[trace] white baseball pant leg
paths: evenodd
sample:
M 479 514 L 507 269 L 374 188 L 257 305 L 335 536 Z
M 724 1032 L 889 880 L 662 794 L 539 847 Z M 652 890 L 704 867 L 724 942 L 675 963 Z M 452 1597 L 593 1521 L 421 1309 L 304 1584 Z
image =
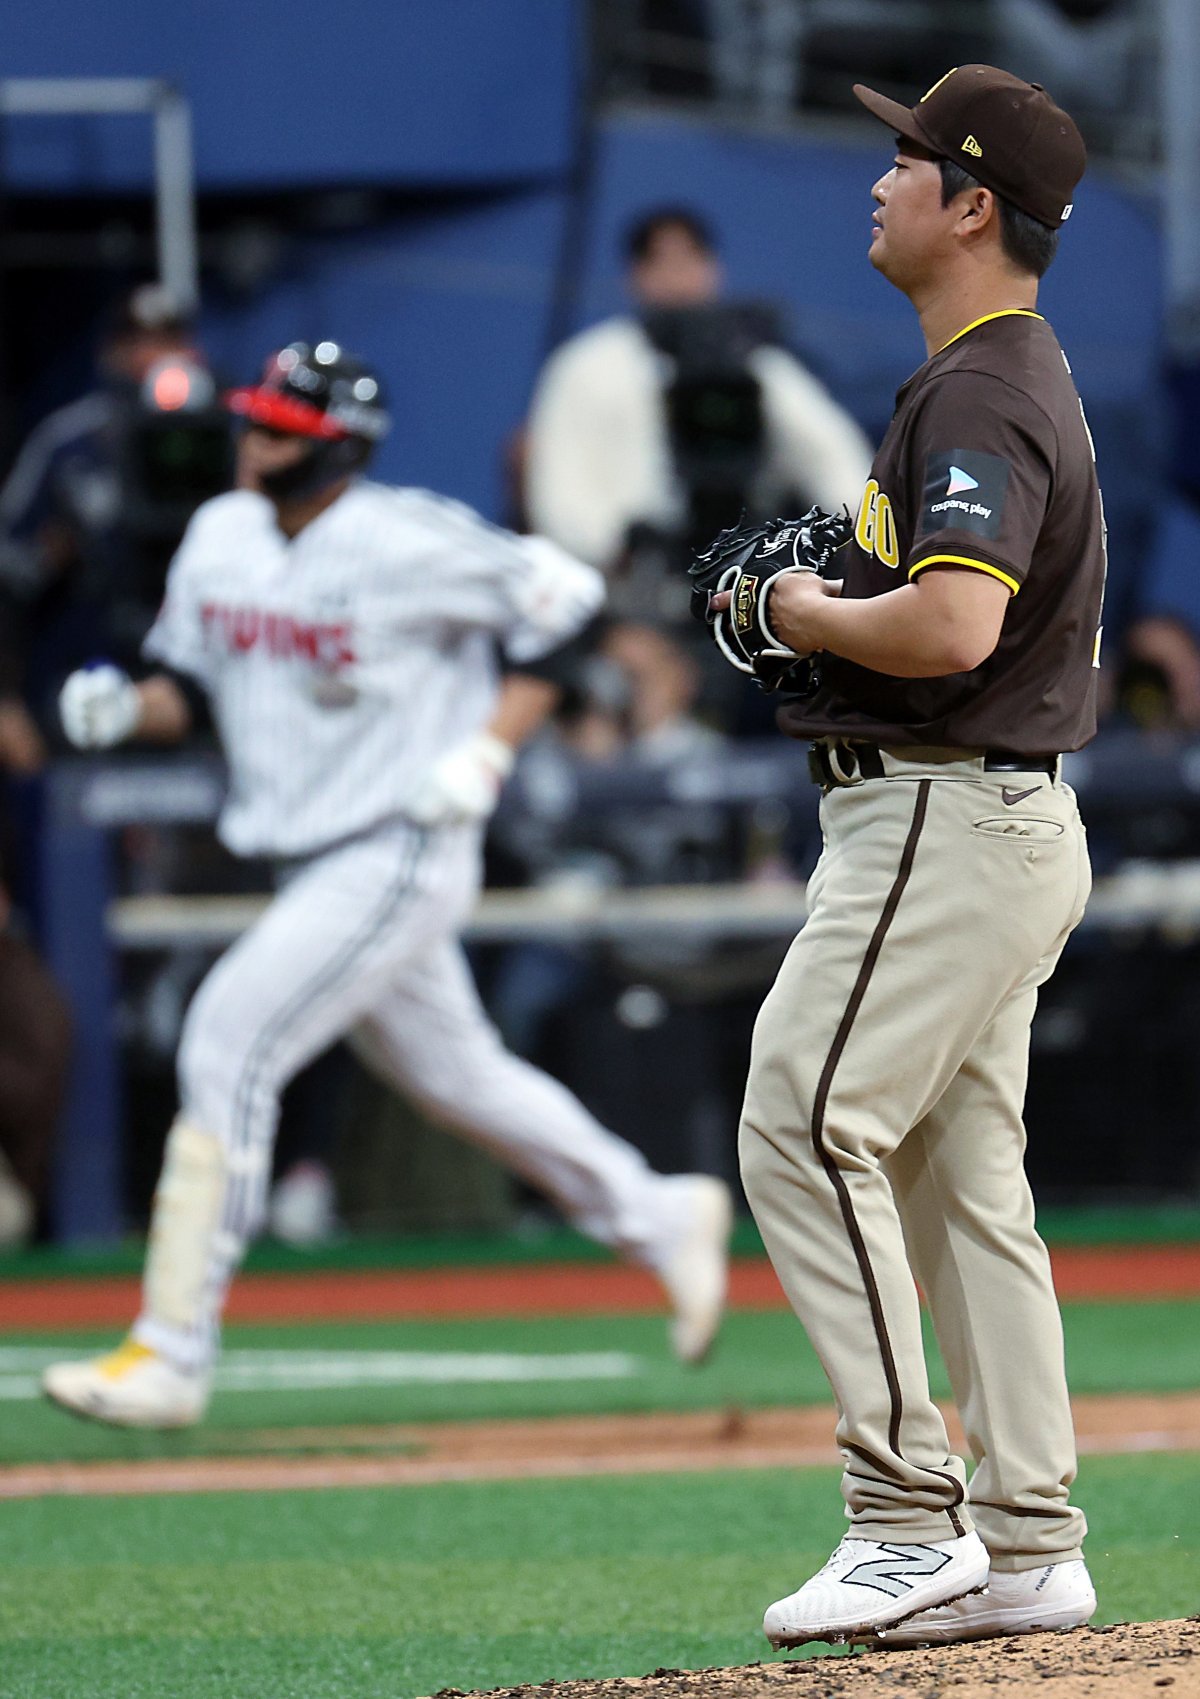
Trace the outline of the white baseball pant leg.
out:
M 333 850 L 304 866 L 203 981 L 187 1013 L 178 1060 L 180 1114 L 170 1135 L 153 1213 L 142 1310 L 132 1336 L 188 1369 L 204 1368 L 216 1352 L 221 1312 L 231 1278 L 264 1217 L 280 1098 L 289 1080 L 333 1041 L 367 1021 L 377 1065 L 442 1118 L 548 1191 L 573 1221 L 595 1238 L 651 1265 L 681 1227 L 679 1188 L 653 1172 L 639 1153 L 595 1122 L 563 1087 L 505 1052 L 484 1015 L 454 937 L 478 891 L 479 844 L 471 829 L 429 833 L 400 825 Z
M 653 1267 L 683 1224 L 678 1215 L 678 1190 L 652 1171 L 639 1151 L 601 1126 L 562 1084 L 506 1049 L 486 1014 L 457 938 L 441 936 L 406 961 L 353 1034 L 356 1051 L 375 1074 L 416 1103 L 430 1118 L 487 1151 L 549 1196 L 580 1231 L 634 1260 Z

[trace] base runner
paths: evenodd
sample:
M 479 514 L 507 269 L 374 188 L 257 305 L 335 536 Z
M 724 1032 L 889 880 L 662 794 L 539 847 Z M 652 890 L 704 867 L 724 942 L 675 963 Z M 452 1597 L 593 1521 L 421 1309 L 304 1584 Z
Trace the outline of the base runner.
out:
M 564 652 L 602 602 L 600 576 L 541 538 L 519 538 L 489 526 L 467 508 L 422 491 L 385 487 L 359 477 L 388 422 L 375 375 L 331 342 L 284 348 L 258 385 L 232 393 L 229 404 L 247 421 L 239 451 L 239 488 L 200 507 L 171 567 L 165 603 L 145 651 L 162 668 L 138 683 L 110 666 L 71 675 L 60 705 L 65 730 L 79 748 L 108 748 L 132 737 L 169 742 L 189 729 L 198 691 L 208 698 L 228 760 L 230 786 L 218 833 L 233 853 L 274 859 L 280 889 L 267 911 L 207 975 L 187 1014 L 178 1057 L 180 1112 L 170 1131 L 154 1203 L 141 1311 L 126 1342 L 107 1357 L 52 1366 L 43 1379 L 48 1396 L 74 1411 L 124 1426 L 175 1427 L 199 1421 L 206 1408 L 225 1292 L 263 1217 L 281 1092 L 291 1077 L 338 1037 L 349 1033 L 366 1063 L 444 1125 L 481 1146 L 549 1195 L 578 1229 L 659 1275 L 673 1310 L 672 1343 L 684 1361 L 701 1359 L 714 1337 L 724 1298 L 731 1200 L 722 1182 L 703 1176 L 658 1176 L 638 1152 L 598 1124 L 563 1086 L 504 1050 L 482 1009 L 456 934 L 478 895 L 482 830 L 519 746 L 555 703 Z

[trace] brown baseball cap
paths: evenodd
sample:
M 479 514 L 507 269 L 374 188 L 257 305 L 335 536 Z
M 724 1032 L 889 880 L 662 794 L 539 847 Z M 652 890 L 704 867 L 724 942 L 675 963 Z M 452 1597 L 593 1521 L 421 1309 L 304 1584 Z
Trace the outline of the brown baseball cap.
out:
M 948 71 L 912 109 L 856 83 L 853 93 L 868 110 L 902 136 L 933 153 L 954 160 L 979 181 L 1046 226 L 1056 229 L 1070 216 L 1073 191 L 1086 167 L 1086 147 L 1074 122 L 1037 83 L 1029 83 L 995 67 L 973 63 Z

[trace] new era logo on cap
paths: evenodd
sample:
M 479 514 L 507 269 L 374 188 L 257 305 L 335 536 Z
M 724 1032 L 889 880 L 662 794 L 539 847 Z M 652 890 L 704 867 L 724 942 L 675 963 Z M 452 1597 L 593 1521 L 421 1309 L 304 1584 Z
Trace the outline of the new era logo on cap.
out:
M 1085 147 L 1073 120 L 1054 103 L 1040 84 L 1027 82 L 995 67 L 977 64 L 957 67 L 941 77 L 912 109 L 856 83 L 853 91 L 865 107 L 900 135 L 939 157 L 963 161 L 972 177 L 1051 229 L 1060 228 L 1086 163 Z

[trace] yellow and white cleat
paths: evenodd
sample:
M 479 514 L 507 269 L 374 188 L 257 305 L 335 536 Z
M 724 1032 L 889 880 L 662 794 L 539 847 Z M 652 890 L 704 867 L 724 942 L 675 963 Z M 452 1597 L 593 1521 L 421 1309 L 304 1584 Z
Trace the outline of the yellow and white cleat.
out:
M 210 1377 L 203 1373 L 189 1374 L 177 1368 L 154 1350 L 128 1337 L 115 1351 L 93 1359 L 56 1363 L 45 1370 L 41 1385 L 47 1397 L 76 1414 L 118 1426 L 170 1430 L 195 1424 L 204 1416 L 210 1393 Z
M 684 1363 L 697 1364 L 706 1357 L 722 1320 L 728 1284 L 728 1247 L 733 1221 L 733 1208 L 729 1188 L 720 1180 L 702 1175 L 675 1177 L 666 1183 L 681 1189 L 686 1211 L 682 1231 L 657 1271 L 674 1310 L 669 1333 L 674 1354 Z

